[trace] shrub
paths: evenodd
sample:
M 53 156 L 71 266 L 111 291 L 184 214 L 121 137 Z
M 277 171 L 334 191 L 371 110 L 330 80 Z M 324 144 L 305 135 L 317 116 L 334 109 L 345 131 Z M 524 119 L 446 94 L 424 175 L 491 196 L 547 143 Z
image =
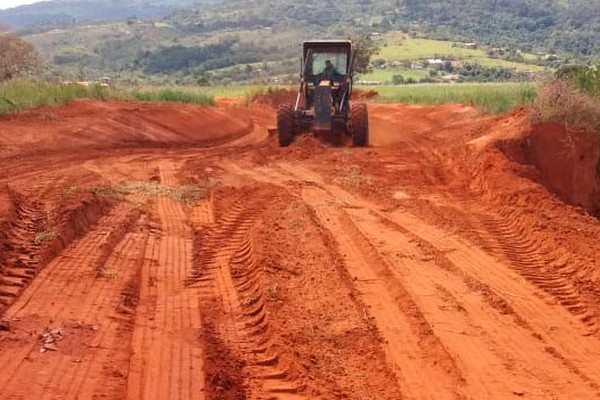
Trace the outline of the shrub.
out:
M 572 83 L 577 88 L 586 93 L 595 97 L 600 97 L 600 63 L 590 66 L 573 65 L 563 66 L 557 71 L 555 75 L 557 79 L 566 80 Z
M 392 83 L 395 85 L 401 85 L 405 83 L 405 79 L 403 75 L 399 74 L 392 76 Z
M 530 108 L 530 115 L 533 122 L 537 123 L 546 122 L 550 122 L 563 124 L 571 130 L 600 130 L 600 102 L 596 99 L 584 93 L 568 81 L 557 79 L 547 84 L 540 89 L 537 97 L 532 104 Z
M 589 67 L 582 71 L 576 76 L 575 81 L 578 88 L 591 95 L 595 97 L 600 98 L 600 63 Z

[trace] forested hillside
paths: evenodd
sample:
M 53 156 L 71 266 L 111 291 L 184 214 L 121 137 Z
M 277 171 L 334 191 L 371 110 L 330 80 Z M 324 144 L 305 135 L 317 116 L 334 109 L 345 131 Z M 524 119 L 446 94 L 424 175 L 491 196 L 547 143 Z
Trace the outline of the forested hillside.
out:
M 515 68 L 510 62 L 524 63 L 526 67 L 516 66 L 520 72 L 533 72 L 539 67 L 556 67 L 558 63 L 584 62 L 600 55 L 600 0 L 341 0 L 206 0 L 201 4 L 188 5 L 195 0 L 138 0 L 131 2 L 88 0 L 59 0 L 16 9 L 10 12 L 20 12 L 22 26 L 38 26 L 25 37 L 36 44 L 50 65 L 57 66 L 61 73 L 78 74 L 101 73 L 145 79 L 151 76 L 162 75 L 170 79 L 217 80 L 239 80 L 293 73 L 297 68 L 298 43 L 307 38 L 342 38 L 363 33 L 403 32 L 407 37 L 437 39 L 457 44 L 475 42 L 482 53 L 469 61 L 504 70 L 482 71 L 482 77 L 508 75 L 506 70 Z M 47 32 L 34 23 L 38 15 L 47 15 L 44 10 L 55 10 L 57 21 L 64 17 L 62 28 Z M 415 58 L 379 59 L 381 67 L 388 61 L 411 64 Z M 105 22 L 69 25 L 69 17 L 71 22 L 101 20 Z M 487 62 L 481 58 L 487 55 L 504 62 Z M 152 12 L 159 16 L 149 20 L 141 20 L 152 16 Z M 400 39 L 391 45 L 402 46 Z M 439 53 L 432 51 L 429 57 L 435 57 Z M 501 54 L 492 54 L 498 47 Z M 549 56 L 553 63 L 545 63 Z
M 53 0 L 4 10 L 0 10 L 0 23 L 7 24 L 18 30 L 29 29 L 38 29 L 62 27 L 84 22 L 116 21 L 131 18 L 162 18 L 173 12 L 176 8 L 201 3 L 201 0 L 129 0 L 125 1 L 117 0 Z M 210 2 L 212 0 L 205 0 L 204 3 Z
M 174 20 L 182 24 L 195 24 L 205 30 L 229 28 L 244 28 L 261 25 L 275 26 L 301 23 L 320 27 L 333 34 L 339 34 L 353 28 L 385 31 L 402 29 L 426 32 L 444 39 L 471 41 L 475 40 L 501 46 L 517 46 L 526 51 L 541 50 L 562 50 L 586 56 L 600 53 L 600 0 L 372 0 L 350 0 L 344 1 L 320 0 L 287 0 L 275 2 L 268 0 L 230 0 L 219 4 L 201 7 L 194 7 L 193 12 L 187 11 L 175 14 Z

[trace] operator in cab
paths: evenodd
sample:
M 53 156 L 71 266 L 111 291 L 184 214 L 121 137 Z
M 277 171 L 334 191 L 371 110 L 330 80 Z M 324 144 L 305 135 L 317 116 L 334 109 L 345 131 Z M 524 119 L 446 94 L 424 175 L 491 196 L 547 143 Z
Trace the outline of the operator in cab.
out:
M 340 75 L 338 71 L 336 70 L 334 66 L 330 60 L 326 60 L 325 65 L 325 67 L 322 74 L 326 80 L 333 80 L 333 78 Z

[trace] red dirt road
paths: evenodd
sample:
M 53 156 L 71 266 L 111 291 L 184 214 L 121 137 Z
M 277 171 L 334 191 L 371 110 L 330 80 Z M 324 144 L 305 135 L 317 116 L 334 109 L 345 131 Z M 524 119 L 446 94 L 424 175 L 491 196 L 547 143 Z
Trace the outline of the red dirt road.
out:
M 480 116 L 471 107 L 371 105 L 372 148 L 335 147 L 309 136 L 298 138 L 290 148 L 279 149 L 269 132 L 274 118 L 270 105 L 243 107 L 228 102 L 216 108 L 173 105 L 80 101 L 61 108 L 46 108 L 0 119 L 0 399 L 169 399 L 591 399 L 600 398 L 599 270 L 600 223 L 581 209 L 567 205 L 543 186 L 546 176 L 528 163 L 522 137 L 530 130 L 523 111 L 499 117 Z

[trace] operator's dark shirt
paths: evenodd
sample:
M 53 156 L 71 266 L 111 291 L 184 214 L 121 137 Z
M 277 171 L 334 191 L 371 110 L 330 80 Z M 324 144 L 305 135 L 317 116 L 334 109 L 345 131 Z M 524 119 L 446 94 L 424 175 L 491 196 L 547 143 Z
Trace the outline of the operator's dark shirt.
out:
M 338 71 L 332 66 L 328 67 L 325 67 L 323 74 L 325 78 L 330 80 L 339 75 Z

